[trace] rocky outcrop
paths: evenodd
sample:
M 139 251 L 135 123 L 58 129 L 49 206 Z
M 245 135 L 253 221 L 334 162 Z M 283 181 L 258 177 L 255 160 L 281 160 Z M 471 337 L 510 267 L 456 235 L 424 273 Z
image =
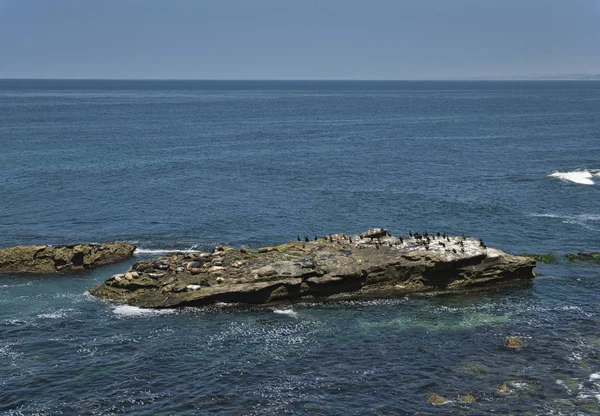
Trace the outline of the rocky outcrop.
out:
M 90 293 L 100 298 L 114 300 L 142 307 L 158 308 L 212 304 L 218 302 L 260 304 L 298 300 L 346 299 L 399 296 L 413 292 L 457 289 L 479 285 L 491 285 L 512 280 L 533 278 L 534 259 L 510 255 L 496 249 L 486 247 L 481 240 L 462 237 L 417 236 L 408 238 L 392 237 L 387 230 L 374 229 L 356 237 L 338 233 L 311 242 L 298 241 L 274 247 L 264 247 L 257 250 L 216 247 L 213 252 L 181 253 L 136 263 L 123 274 L 114 275 L 105 282 L 91 289 Z
M 82 244 L 59 246 L 42 245 L 38 246 L 18 246 L 0 249 L 0 272 L 15 272 L 50 273 L 76 271 L 91 269 L 104 265 L 119 262 L 131 256 L 136 248 L 133 244 L 118 242 L 99 244 Z

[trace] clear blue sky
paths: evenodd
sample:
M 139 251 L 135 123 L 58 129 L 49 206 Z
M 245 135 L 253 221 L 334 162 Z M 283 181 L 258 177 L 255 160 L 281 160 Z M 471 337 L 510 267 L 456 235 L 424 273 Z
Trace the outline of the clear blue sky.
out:
M 149 78 L 172 79 L 440 79 L 530 76 L 573 73 L 600 73 L 600 0 L 237 0 L 0 0 L 0 78 Z

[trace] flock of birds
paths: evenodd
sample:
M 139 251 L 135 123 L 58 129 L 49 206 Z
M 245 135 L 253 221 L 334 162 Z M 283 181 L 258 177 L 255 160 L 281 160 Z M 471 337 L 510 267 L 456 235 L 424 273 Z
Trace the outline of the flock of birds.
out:
M 413 240 L 417 246 L 423 246 L 426 250 L 430 250 L 431 245 L 437 241 L 437 244 L 442 247 L 448 252 L 458 253 L 457 249 L 447 247 L 451 242 L 450 236 L 445 233 L 438 232 L 434 234 L 430 234 L 426 231 L 422 233 L 409 231 L 409 238 L 398 237 L 398 241 L 400 245 L 404 244 L 405 240 Z M 388 230 L 382 230 L 383 234 L 375 235 L 359 235 L 358 237 L 362 239 L 369 238 L 371 243 L 374 243 L 375 248 L 378 249 L 386 243 L 381 241 L 382 236 L 392 237 Z M 352 236 L 344 234 L 336 234 L 334 240 L 334 235 L 328 234 L 323 237 L 324 241 L 336 242 L 341 245 L 343 240 L 351 244 L 354 242 Z M 466 238 L 463 234 L 455 240 L 454 244 L 458 245 L 461 253 L 465 253 L 464 242 Z M 309 236 L 305 235 L 303 239 L 298 234 L 297 241 L 303 243 L 302 247 L 305 248 L 305 243 L 311 242 Z M 479 239 L 479 246 L 484 249 L 487 247 L 482 239 Z M 363 245 L 356 242 L 357 248 L 361 249 Z M 314 241 L 318 241 L 319 237 L 315 234 Z M 388 241 L 387 244 L 392 247 L 392 243 Z

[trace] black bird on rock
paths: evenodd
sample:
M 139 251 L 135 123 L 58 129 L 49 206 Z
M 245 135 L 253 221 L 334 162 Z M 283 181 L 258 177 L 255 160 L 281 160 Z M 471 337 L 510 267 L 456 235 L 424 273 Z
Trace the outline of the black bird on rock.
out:
M 301 239 L 299 235 L 297 237 L 297 241 L 301 241 Z
M 307 242 L 309 242 L 309 238 L 308 235 L 305 235 L 304 241 Z

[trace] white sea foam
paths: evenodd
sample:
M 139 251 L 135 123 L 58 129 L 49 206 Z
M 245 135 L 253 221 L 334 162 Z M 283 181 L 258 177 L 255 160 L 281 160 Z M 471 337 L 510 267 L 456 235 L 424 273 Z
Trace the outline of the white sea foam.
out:
M 558 219 L 567 224 L 574 224 L 582 226 L 584 228 L 594 231 L 598 231 L 598 229 L 591 224 L 600 221 L 600 214 L 586 214 L 566 215 L 555 213 L 533 213 L 528 215 L 533 217 L 546 218 Z
M 534 217 L 549 218 L 561 218 L 563 217 L 557 214 L 547 213 L 534 213 L 530 215 Z
M 600 373 L 592 373 L 589 378 L 590 381 L 599 380 L 600 380 Z
M 170 314 L 175 312 L 175 309 L 148 309 L 127 305 L 121 305 L 114 307 L 113 311 L 116 315 L 128 317 L 150 316 Z
M 567 385 L 565 381 L 558 379 L 556 381 L 557 386 L 558 385 L 559 385 L 564 388 L 569 392 L 571 392 L 570 388 Z
M 67 317 L 69 314 L 69 310 L 60 310 L 50 313 L 48 313 L 38 314 L 37 317 L 43 319 L 58 319 Z
M 277 314 L 287 315 L 288 316 L 296 318 L 298 317 L 298 313 L 292 309 L 274 309 L 273 312 Z
M 580 170 L 576 171 L 562 172 L 557 171 L 550 174 L 549 176 L 560 179 L 560 180 L 567 181 L 579 184 L 588 185 L 596 185 L 592 178 L 595 176 L 600 176 L 600 171 L 596 170 Z
M 168 249 L 164 248 L 154 249 L 138 248 L 134 251 L 134 255 L 137 254 L 154 254 L 156 255 L 174 253 L 187 253 L 198 252 L 197 248 L 191 247 L 192 248 L 178 249 Z

